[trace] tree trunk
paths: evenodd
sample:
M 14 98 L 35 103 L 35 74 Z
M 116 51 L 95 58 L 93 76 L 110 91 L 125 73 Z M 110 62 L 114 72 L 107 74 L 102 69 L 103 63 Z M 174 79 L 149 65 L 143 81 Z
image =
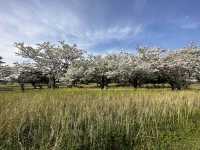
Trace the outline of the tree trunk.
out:
M 105 79 L 104 74 L 101 78 L 101 81 L 100 85 L 101 89 L 104 89 L 105 85 Z
M 173 90 L 174 92 L 175 88 L 174 84 L 170 84 L 172 90 Z
M 56 86 L 56 80 L 54 76 L 53 78 L 53 87 L 55 90 Z
M 104 85 L 105 87 L 104 82 L 101 82 L 100 86 L 102 90 L 103 88 L 104 90 Z
M 39 88 L 42 89 L 42 85 L 40 84 L 39 83 Z
M 181 90 L 182 88 L 182 87 L 181 83 L 175 82 L 171 83 L 169 83 L 171 87 L 171 88 L 173 91 L 176 90 Z
M 129 85 L 135 88 L 138 88 L 138 81 L 135 77 L 134 79 L 129 79 Z
M 21 90 L 24 92 L 25 88 L 24 87 L 24 83 L 20 83 Z
M 56 87 L 56 82 L 55 77 L 50 75 L 49 78 L 48 88 L 52 88 L 55 89 Z
M 135 79 L 134 78 L 133 83 L 134 88 L 138 88 L 138 81 L 139 80 Z
M 32 82 L 32 86 L 33 86 L 35 90 L 36 88 L 36 83 L 34 82 Z

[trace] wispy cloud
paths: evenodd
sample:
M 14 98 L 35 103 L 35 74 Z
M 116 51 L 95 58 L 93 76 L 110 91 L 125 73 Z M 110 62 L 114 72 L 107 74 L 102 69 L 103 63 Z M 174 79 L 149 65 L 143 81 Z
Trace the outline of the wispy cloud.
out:
M 133 27 L 128 26 L 122 27 L 117 26 L 103 30 L 98 30 L 94 32 L 89 31 L 89 32 L 86 33 L 86 37 L 91 40 L 96 41 L 107 40 L 111 39 L 111 40 L 115 39 L 116 40 L 120 40 L 125 39 L 132 36 L 133 37 L 139 33 L 142 32 L 142 25 L 138 25 L 136 26 L 131 26 Z
M 46 0 L 7 0 L 0 3 L 0 55 L 4 57 L 6 61 L 10 63 L 20 59 L 14 55 L 16 50 L 13 45 L 14 42 L 24 42 L 28 44 L 34 44 L 45 41 L 58 42 L 56 41 L 64 40 L 70 44 L 76 43 L 79 47 L 90 51 L 91 52 L 99 53 L 119 50 L 123 48 L 130 49 L 134 48 L 136 44 L 145 42 L 162 45 L 166 45 L 166 37 L 172 42 L 167 44 L 167 45 L 179 43 L 185 41 L 189 38 L 194 37 L 193 39 L 198 38 L 200 33 L 198 31 L 200 26 L 198 13 L 188 8 L 188 2 L 184 1 L 182 6 L 180 7 L 180 0 L 174 0 L 174 5 L 178 7 L 171 7 L 170 3 L 164 1 L 156 0 L 152 2 L 147 0 L 124 0 L 123 2 L 119 0 L 100 0 L 102 1 L 86 0 L 59 0 L 54 1 Z M 182 33 L 179 38 L 175 37 L 178 33 Z M 188 31 L 192 31 L 190 37 L 188 35 Z M 188 14 L 182 11 L 183 7 L 185 11 L 186 9 Z M 194 8 L 199 5 L 195 4 Z M 186 16 L 193 16 L 191 17 L 184 17 Z
M 183 29 L 192 29 L 190 30 L 194 29 L 198 29 L 200 26 L 200 21 L 193 20 L 190 16 L 186 15 L 183 19 L 180 20 L 180 27 Z
M 87 31 L 81 34 L 75 35 L 77 36 L 77 40 L 80 46 L 86 48 L 92 48 L 92 47 L 101 43 L 115 40 L 118 41 L 124 40 L 128 39 L 133 38 L 138 35 L 138 34 L 142 32 L 143 28 L 142 25 L 138 25 L 136 26 L 131 26 L 133 27 L 128 26 L 122 27 L 116 26 L 102 30 L 96 30 L 90 31 L 92 30 L 87 30 Z
M 126 25 L 120 24 L 109 26 L 100 27 L 91 25 L 90 22 L 85 22 L 82 14 L 78 13 L 69 6 L 68 7 L 58 3 L 56 7 L 53 3 L 49 3 L 46 8 L 46 3 L 38 0 L 33 0 L 29 6 L 28 3 L 21 3 L 17 4 L 16 2 L 12 3 L 9 1 L 6 7 L 8 7 L 8 11 L 0 11 L 0 33 L 1 35 L 0 40 L 1 44 L 0 49 L 0 55 L 7 59 L 9 63 L 16 60 L 14 54 L 16 50 L 13 46 L 14 41 L 23 41 L 29 44 L 33 44 L 44 41 L 50 41 L 55 42 L 60 40 L 64 40 L 69 43 L 72 44 L 76 43 L 80 48 L 87 49 L 91 49 L 100 43 L 107 42 L 115 40 L 118 41 L 133 38 L 144 29 L 141 24 L 136 24 L 132 25 L 130 24 Z M 77 6 L 79 10 L 83 6 Z

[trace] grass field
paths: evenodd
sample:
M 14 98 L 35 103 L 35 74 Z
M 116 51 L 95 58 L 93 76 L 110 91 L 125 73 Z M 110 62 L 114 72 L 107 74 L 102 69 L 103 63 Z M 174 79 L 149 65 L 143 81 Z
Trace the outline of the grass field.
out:
M 85 88 L 81 89 L 71 88 L 73 89 L 39 90 L 28 90 L 23 93 L 18 90 L 9 92 L 5 91 L 0 93 L 0 149 L 45 149 L 58 150 L 62 149 L 71 150 L 98 149 L 102 150 L 107 149 L 195 149 L 200 149 L 200 90 L 189 90 L 174 92 L 169 89 L 139 89 L 135 90 L 130 88 L 116 88 L 105 90 L 93 89 Z

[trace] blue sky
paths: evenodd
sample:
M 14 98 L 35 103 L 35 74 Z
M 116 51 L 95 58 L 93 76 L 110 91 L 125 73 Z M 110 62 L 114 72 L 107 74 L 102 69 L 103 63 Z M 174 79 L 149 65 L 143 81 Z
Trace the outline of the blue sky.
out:
M 138 45 L 147 45 L 173 49 L 185 46 L 190 41 L 200 41 L 200 0 L 116 0 L 5 0 L 1 0 L 0 11 L 0 56 L 3 56 L 8 63 L 20 61 L 20 58 L 15 56 L 16 50 L 13 45 L 14 42 L 24 42 L 31 45 L 45 41 L 50 41 L 55 43 L 57 41 L 64 40 L 70 44 L 76 43 L 79 47 L 88 51 L 94 54 L 115 52 L 116 51 L 125 50 L 133 52 Z

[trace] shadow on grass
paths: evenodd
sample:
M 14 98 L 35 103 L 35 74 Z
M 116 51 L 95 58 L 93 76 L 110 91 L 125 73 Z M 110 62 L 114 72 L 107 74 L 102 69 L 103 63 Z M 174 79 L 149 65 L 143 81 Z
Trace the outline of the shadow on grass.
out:
M 12 88 L 4 88 L 0 87 L 0 92 L 5 92 L 14 91 L 14 89 Z
M 3 92 L 22 92 L 22 91 L 19 85 L 15 84 L 0 84 L 0 93 Z M 86 85 L 81 84 L 77 86 L 60 85 L 58 86 L 60 87 L 55 89 L 72 88 L 76 88 L 80 89 L 84 88 L 91 89 L 100 89 L 100 87 L 97 87 L 96 84 L 92 84 Z M 141 87 L 138 87 L 138 89 L 171 89 L 169 85 L 165 84 L 166 85 L 160 85 L 146 84 Z M 125 85 L 121 84 L 110 84 L 106 89 L 116 89 L 120 88 L 131 89 L 137 89 L 132 86 Z M 42 85 L 44 86 L 40 89 L 38 86 L 35 90 L 31 84 L 27 84 L 26 86 L 25 84 L 25 90 L 23 91 L 40 91 L 46 89 L 48 89 L 47 85 Z M 191 85 L 188 89 L 184 89 L 184 91 L 186 90 L 193 91 L 197 91 L 197 93 L 200 89 L 200 84 L 193 84 L 195 85 Z

